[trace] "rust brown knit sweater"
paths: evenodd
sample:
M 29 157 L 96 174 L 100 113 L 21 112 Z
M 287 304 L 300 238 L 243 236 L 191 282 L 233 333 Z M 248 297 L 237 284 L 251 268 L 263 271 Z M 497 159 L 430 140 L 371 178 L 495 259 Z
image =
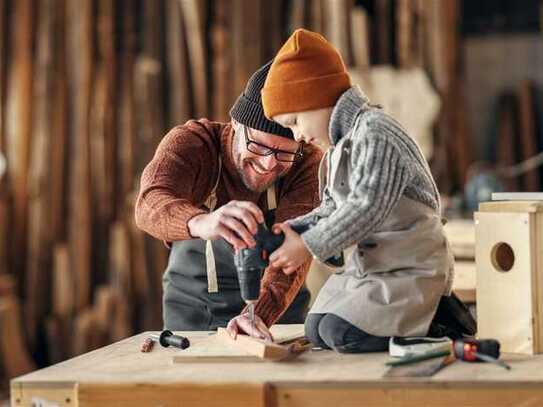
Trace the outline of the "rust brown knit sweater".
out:
M 158 147 L 152 160 L 143 171 L 135 212 L 137 226 L 155 237 L 166 242 L 191 239 L 187 224 L 192 217 L 207 212 L 201 207 L 215 185 L 219 165 L 218 156 L 221 155 L 223 165 L 217 191 L 217 208 L 232 200 L 241 200 L 255 202 L 261 209 L 266 210 L 266 193 L 256 193 L 247 189 L 242 182 L 233 161 L 232 154 L 233 135 L 231 125 L 202 119 L 190 121 L 174 128 L 165 136 Z M 285 177 L 280 180 L 277 187 L 277 198 L 276 222 L 281 222 L 309 212 L 318 205 L 318 186 L 317 173 L 321 155 L 316 149 L 306 148 L 303 160 L 294 164 Z M 302 286 L 309 268 L 310 262 L 306 262 L 297 272 L 287 276 L 281 270 L 268 267 L 265 272 L 260 296 L 255 311 L 269 327 L 273 325 L 288 307 Z

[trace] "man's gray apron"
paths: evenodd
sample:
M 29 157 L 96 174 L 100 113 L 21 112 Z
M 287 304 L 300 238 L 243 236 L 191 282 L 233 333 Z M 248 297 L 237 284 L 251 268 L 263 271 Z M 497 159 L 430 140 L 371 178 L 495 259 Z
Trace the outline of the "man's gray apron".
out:
M 453 267 L 453 258 L 443 231 L 442 222 L 436 211 L 421 203 L 402 196 L 394 209 L 382 225 L 366 239 L 356 245 L 348 260 L 344 270 L 331 276 L 320 291 L 309 313 L 332 313 L 348 321 L 363 331 L 376 336 L 423 336 L 427 334 L 442 295 L 449 295 L 451 290 Z M 325 157 L 328 165 L 323 165 L 327 170 L 328 190 L 338 207 L 346 199 L 350 191 L 346 181 L 351 173 L 348 138 L 343 138 Z
M 233 258 L 233 251 L 230 245 L 224 240 L 205 241 L 201 239 L 193 239 L 173 242 L 170 253 L 168 265 L 163 277 L 163 310 L 164 328 L 172 330 L 212 330 L 226 326 L 229 320 L 238 315 L 245 305 L 240 295 L 239 284 Z M 304 284 L 292 303 L 279 322 L 284 323 L 303 323 L 309 302 L 309 292 Z M 268 223 L 272 223 L 276 206 L 275 188 L 273 184 L 267 191 L 267 206 L 268 210 L 265 214 Z M 216 208 L 216 189 L 220 180 L 221 166 L 219 161 L 219 174 L 215 185 L 205 205 L 211 211 Z

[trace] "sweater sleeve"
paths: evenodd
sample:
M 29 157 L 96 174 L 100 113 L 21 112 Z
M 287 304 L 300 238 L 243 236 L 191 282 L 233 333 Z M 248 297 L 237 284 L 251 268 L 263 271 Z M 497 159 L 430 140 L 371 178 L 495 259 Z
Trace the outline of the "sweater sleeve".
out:
M 304 161 L 284 182 L 277 208 L 275 221 L 279 223 L 304 214 L 316 207 L 319 201 L 317 172 L 321 154 L 318 150 L 313 150 Z M 255 307 L 255 313 L 261 317 L 268 327 L 277 321 L 290 305 L 303 285 L 311 264 L 310 260 L 303 264 L 300 268 L 290 275 L 286 275 L 281 269 L 270 267 L 266 269 L 262 280 L 260 297 Z
M 207 191 L 211 190 L 218 168 L 217 153 L 212 153 L 214 147 L 210 137 L 205 133 L 212 130 L 204 124 L 195 121 L 191 121 L 182 126 L 175 127 L 165 136 L 159 145 L 152 160 L 142 172 L 140 187 L 135 209 L 135 217 L 137 226 L 151 235 L 166 242 L 191 239 L 187 224 L 190 219 L 198 214 L 207 213 L 201 207 Z
M 400 150 L 389 140 L 385 134 L 381 134 L 375 129 L 370 129 L 353 143 L 351 156 L 352 164 L 352 172 L 348 181 L 350 189 L 347 199 L 332 212 L 329 216 L 318 221 L 317 225 L 302 234 L 302 238 L 311 253 L 322 261 L 344 249 L 362 240 L 379 227 L 388 216 L 399 200 L 411 177 L 410 170 L 407 162 L 402 157 Z

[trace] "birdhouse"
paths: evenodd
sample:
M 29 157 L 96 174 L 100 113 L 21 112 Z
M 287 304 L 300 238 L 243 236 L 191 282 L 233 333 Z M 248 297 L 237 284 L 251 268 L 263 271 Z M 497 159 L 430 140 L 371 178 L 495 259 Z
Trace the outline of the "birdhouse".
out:
M 543 353 L 543 201 L 503 201 L 481 203 L 475 215 L 477 286 L 476 298 L 477 302 L 478 338 L 492 338 L 500 340 L 502 352 L 530 354 Z

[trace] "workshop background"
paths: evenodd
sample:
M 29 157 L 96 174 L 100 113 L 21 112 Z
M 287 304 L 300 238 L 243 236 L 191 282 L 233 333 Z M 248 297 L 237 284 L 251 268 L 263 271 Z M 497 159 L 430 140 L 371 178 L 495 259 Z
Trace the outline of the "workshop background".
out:
M 294 29 L 304 27 L 324 34 L 341 52 L 356 84 L 400 121 L 419 142 L 441 190 L 446 213 L 460 241 L 453 239 L 465 286 L 459 288 L 467 302 L 475 302 L 473 254 L 471 214 L 494 191 L 541 191 L 543 131 L 542 88 L 543 84 L 542 3 L 538 0 L 158 0 L 0 0 L 0 400 L 6 397 L 8 379 L 143 331 L 161 329 L 161 279 L 169 253 L 163 244 L 135 228 L 133 208 L 141 172 L 166 130 L 191 118 L 229 119 L 228 111 L 252 73 L 271 58 Z M 327 274 L 317 266 L 311 273 L 312 287 L 318 287 Z

